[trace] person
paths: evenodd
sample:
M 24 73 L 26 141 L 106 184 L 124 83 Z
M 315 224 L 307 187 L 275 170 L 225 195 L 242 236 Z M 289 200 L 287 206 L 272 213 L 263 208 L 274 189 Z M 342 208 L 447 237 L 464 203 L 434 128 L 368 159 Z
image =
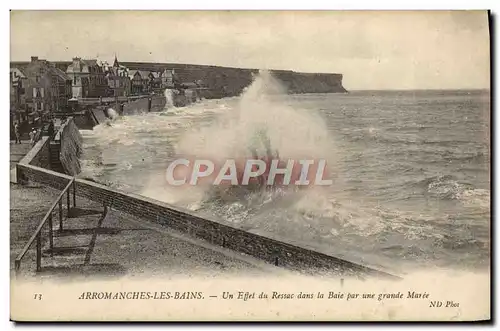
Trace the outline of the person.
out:
M 29 134 L 30 138 L 30 142 L 32 146 L 34 144 L 35 136 L 36 132 L 34 128 L 33 127 Z
M 19 127 L 18 123 L 16 122 L 14 126 L 15 138 L 16 139 L 15 143 L 17 144 L 17 143 L 21 144 L 20 136 Z
M 51 139 L 53 137 L 54 133 L 54 123 L 53 119 L 50 119 L 49 125 L 48 127 L 48 131 L 49 139 Z

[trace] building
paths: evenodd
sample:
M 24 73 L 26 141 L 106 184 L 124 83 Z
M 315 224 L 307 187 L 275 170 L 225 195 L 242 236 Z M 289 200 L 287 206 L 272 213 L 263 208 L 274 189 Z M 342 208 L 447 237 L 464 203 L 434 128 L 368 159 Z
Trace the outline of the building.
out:
M 109 95 L 109 91 L 108 83 L 105 72 L 95 59 L 89 60 L 84 60 L 78 57 L 72 59 L 73 62 L 67 67 L 66 74 L 72 79 L 72 98 L 95 98 Z
M 164 70 L 160 72 L 162 89 L 163 88 L 170 88 L 179 87 L 181 80 L 180 80 L 178 75 L 175 71 L 175 69 L 164 69 Z
M 157 91 L 155 92 L 161 91 L 162 87 L 162 83 L 161 72 L 151 71 L 148 76 L 149 78 L 149 83 L 148 81 L 149 87 L 149 91 Z
M 131 94 L 134 95 L 148 94 L 151 90 L 152 92 L 150 81 L 151 83 L 151 72 L 149 71 L 140 70 L 136 70 L 129 74 L 129 77 L 131 81 Z
M 173 88 L 174 86 L 174 76 L 175 72 L 172 68 L 172 70 L 164 69 L 161 73 L 161 84 L 163 88 Z
M 22 90 L 23 94 L 20 98 L 21 106 L 19 107 L 24 108 L 29 122 L 33 122 L 52 112 L 63 111 L 67 110 L 68 100 L 72 97 L 71 88 L 71 78 L 62 71 L 46 60 L 40 59 L 35 56 L 31 56 L 31 62 L 21 71 L 26 78 L 22 78 L 23 86 Z
M 109 96 L 129 96 L 131 93 L 131 81 L 129 77 L 129 69 L 124 66 L 119 64 L 116 56 L 112 67 L 105 65 L 106 78 L 110 92 Z
M 25 89 L 25 94 L 26 109 L 29 122 L 33 121 L 49 111 L 51 102 L 50 97 L 50 93 L 46 93 L 51 87 L 50 75 L 47 74 L 51 66 L 47 60 L 40 59 L 36 56 L 32 56 L 31 61 L 23 70 L 27 78 Z
M 49 71 L 51 78 L 51 95 L 52 109 L 59 112 L 68 110 L 68 100 L 72 98 L 72 80 L 64 71 L 60 69 L 55 67 L 51 67 Z
M 27 84 L 27 77 L 25 73 L 19 68 L 10 68 L 10 105 L 11 121 L 25 121 L 27 117 L 26 110 L 26 101 L 25 88 Z

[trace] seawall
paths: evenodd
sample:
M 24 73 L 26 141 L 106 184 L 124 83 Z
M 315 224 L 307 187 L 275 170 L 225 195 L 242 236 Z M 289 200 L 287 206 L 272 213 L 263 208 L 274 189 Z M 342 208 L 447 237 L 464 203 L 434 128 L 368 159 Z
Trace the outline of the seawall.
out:
M 271 235 L 255 234 L 210 219 L 197 216 L 187 210 L 159 201 L 135 194 L 125 192 L 96 183 L 76 178 L 75 183 L 76 195 L 126 213 L 135 217 L 156 223 L 184 234 L 195 239 L 200 240 L 260 259 L 276 266 L 308 273 L 327 272 L 337 275 L 359 277 L 374 276 L 398 278 L 389 274 L 355 263 L 334 257 L 319 251 L 302 247 L 298 245 L 293 245 Z M 51 163 L 46 161 L 47 153 L 46 148 L 51 148 L 45 136 L 35 147 L 16 167 L 18 179 L 22 182 L 36 182 L 57 189 L 63 189 L 73 177 L 47 169 L 43 166 Z M 69 142 L 61 142 L 61 148 L 66 156 L 60 161 L 69 163 L 77 162 L 78 148 L 81 144 L 78 130 L 70 117 L 65 125 L 59 131 L 63 140 L 73 140 Z M 80 165 L 75 163 L 68 168 L 76 171 Z
M 166 104 L 166 100 L 165 96 L 161 95 L 153 95 L 147 98 L 140 99 L 123 104 L 123 108 L 121 111 L 120 109 L 121 115 L 131 115 L 143 112 L 158 112 L 164 109 Z
M 78 175 L 81 171 L 81 167 L 79 158 L 82 151 L 82 145 L 83 139 L 79 131 L 74 122 L 73 118 L 69 118 L 61 127 L 55 138 L 55 143 L 59 143 L 60 147 L 60 161 L 66 174 L 74 176 Z
M 113 103 L 106 106 L 100 105 L 94 108 L 89 111 L 87 120 L 91 122 L 95 125 L 105 122 L 108 115 L 106 112 L 108 108 L 112 108 L 121 115 L 133 115 L 148 112 L 159 112 L 164 111 L 167 104 L 167 98 L 163 95 L 154 94 L 147 97 L 128 99 L 128 101 Z M 182 107 L 197 101 L 200 97 L 200 94 L 195 89 L 186 89 L 181 93 L 173 95 L 173 102 L 175 107 Z

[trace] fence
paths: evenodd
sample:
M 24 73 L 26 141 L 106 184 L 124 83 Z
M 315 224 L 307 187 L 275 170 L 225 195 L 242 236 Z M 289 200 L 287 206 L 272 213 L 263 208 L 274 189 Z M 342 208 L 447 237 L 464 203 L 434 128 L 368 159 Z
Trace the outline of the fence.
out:
M 52 215 L 57 205 L 59 208 L 59 231 L 63 231 L 63 206 L 62 199 L 66 193 L 67 199 L 66 205 L 69 215 L 70 207 L 70 188 L 73 187 L 73 207 L 76 207 L 76 194 L 75 179 L 72 178 L 54 202 L 38 226 L 36 230 L 15 260 L 15 268 L 16 274 L 19 274 L 22 260 L 36 239 L 36 269 L 38 273 L 41 269 L 42 263 L 42 236 L 45 225 L 48 224 L 48 236 L 51 255 L 53 256 L 54 245 L 53 224 L 53 219 Z

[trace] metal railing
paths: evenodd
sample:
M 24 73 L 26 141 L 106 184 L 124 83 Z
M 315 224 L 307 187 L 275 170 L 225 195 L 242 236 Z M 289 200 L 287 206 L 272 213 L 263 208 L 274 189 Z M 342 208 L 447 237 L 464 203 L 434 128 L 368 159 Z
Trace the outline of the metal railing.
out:
M 46 224 L 48 224 L 48 230 L 50 250 L 51 257 L 53 256 L 54 246 L 53 221 L 52 214 L 56 207 L 59 206 L 59 231 L 63 231 L 63 198 L 66 193 L 67 199 L 67 213 L 69 216 L 70 208 L 70 188 L 73 187 L 73 207 L 76 207 L 76 186 L 75 177 L 73 177 L 66 186 L 55 201 L 38 226 L 36 230 L 22 250 L 15 259 L 15 271 L 17 276 L 20 273 L 21 261 L 35 241 L 36 239 L 36 270 L 37 272 L 41 271 L 42 257 L 42 239 L 43 229 Z

